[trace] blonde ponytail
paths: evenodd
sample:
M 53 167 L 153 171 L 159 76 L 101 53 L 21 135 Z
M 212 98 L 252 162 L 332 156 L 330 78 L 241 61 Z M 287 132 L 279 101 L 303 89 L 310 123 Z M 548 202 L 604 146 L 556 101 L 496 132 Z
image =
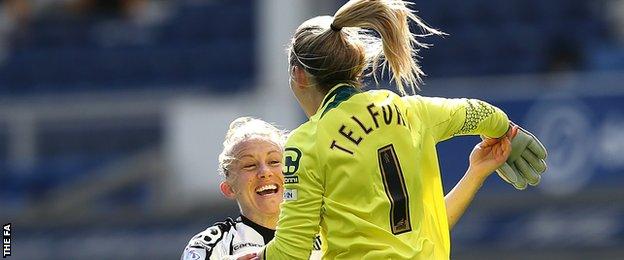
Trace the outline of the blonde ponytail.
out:
M 360 82 L 360 78 L 365 70 L 369 68 L 377 81 L 376 72 L 381 65 L 383 74 L 387 63 L 393 80 L 401 94 L 406 94 L 405 85 L 409 86 L 413 93 L 424 74 L 415 59 L 418 48 L 424 48 L 428 46 L 415 40 L 417 36 L 438 35 L 443 33 L 428 26 L 410 10 L 404 1 L 396 0 L 352 0 L 341 7 L 333 17 L 317 17 L 304 22 L 297 30 L 293 39 L 289 54 L 291 65 L 299 65 L 315 77 L 317 82 L 325 88 L 330 88 L 335 84 L 341 82 Z M 409 31 L 409 20 L 415 21 L 422 31 L 423 35 L 415 35 Z M 381 38 L 368 31 L 373 29 Z

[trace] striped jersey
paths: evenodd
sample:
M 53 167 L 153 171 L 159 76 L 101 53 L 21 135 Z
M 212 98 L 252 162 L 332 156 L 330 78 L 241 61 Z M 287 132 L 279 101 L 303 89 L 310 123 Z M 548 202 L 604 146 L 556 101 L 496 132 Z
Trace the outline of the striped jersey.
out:
M 274 238 L 274 230 L 261 226 L 241 215 L 235 220 L 228 218 L 224 221 L 217 223 L 196 235 L 191 239 L 182 254 L 181 260 L 233 260 L 250 253 L 258 253 L 265 245 L 269 241 Z M 313 252 L 310 259 L 320 259 L 320 238 L 317 236 L 312 244 Z

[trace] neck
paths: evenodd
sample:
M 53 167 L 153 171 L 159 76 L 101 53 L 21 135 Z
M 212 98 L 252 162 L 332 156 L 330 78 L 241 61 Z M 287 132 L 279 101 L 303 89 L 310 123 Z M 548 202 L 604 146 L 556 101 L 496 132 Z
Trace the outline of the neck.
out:
M 321 105 L 326 94 L 327 93 L 322 93 L 316 90 L 316 88 L 311 88 L 311 90 L 307 93 L 306 97 L 302 100 L 301 104 L 304 111 L 308 118 L 312 117 L 318 110 Z
M 245 217 L 257 224 L 270 229 L 276 229 L 277 223 L 279 216 L 278 214 L 272 215 L 251 214 L 248 214 L 242 213 Z

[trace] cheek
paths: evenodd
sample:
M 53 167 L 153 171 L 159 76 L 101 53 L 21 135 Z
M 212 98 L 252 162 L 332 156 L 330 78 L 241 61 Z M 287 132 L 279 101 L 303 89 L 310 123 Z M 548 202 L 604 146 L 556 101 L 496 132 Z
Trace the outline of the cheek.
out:
M 272 171 L 274 175 L 281 179 L 283 179 L 282 166 L 281 166 L 274 168 Z
M 252 180 L 246 176 L 240 176 L 233 182 L 233 186 L 232 187 L 235 193 L 237 194 L 241 194 L 246 193 L 246 192 L 248 189 Z

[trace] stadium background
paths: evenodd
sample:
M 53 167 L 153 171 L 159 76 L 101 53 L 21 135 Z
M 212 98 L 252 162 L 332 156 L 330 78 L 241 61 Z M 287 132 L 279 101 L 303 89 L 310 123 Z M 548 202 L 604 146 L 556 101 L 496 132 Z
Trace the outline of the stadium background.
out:
M 237 215 L 236 204 L 223 198 L 217 190 L 216 160 L 229 121 L 244 115 L 260 117 L 290 130 L 306 120 L 290 93 L 284 48 L 292 31 L 305 19 L 321 14 L 331 14 L 344 2 L 332 0 L 312 1 L 270 0 L 248 1 L 169 0 L 0 0 L 0 221 L 12 223 L 12 259 L 177 259 L 191 236 L 224 217 Z M 427 23 L 446 32 L 450 36 L 425 39 L 435 47 L 420 52 L 426 76 L 421 95 L 482 98 L 505 109 L 512 119 L 536 133 L 549 149 L 549 168 L 540 187 L 516 191 L 496 177 L 490 178 L 452 234 L 452 259 L 616 259 L 624 257 L 624 180 L 624 20 L 624 0 L 419 0 L 413 5 Z M 466 136 L 439 144 L 445 191 L 449 190 L 465 171 L 469 151 L 478 140 Z

